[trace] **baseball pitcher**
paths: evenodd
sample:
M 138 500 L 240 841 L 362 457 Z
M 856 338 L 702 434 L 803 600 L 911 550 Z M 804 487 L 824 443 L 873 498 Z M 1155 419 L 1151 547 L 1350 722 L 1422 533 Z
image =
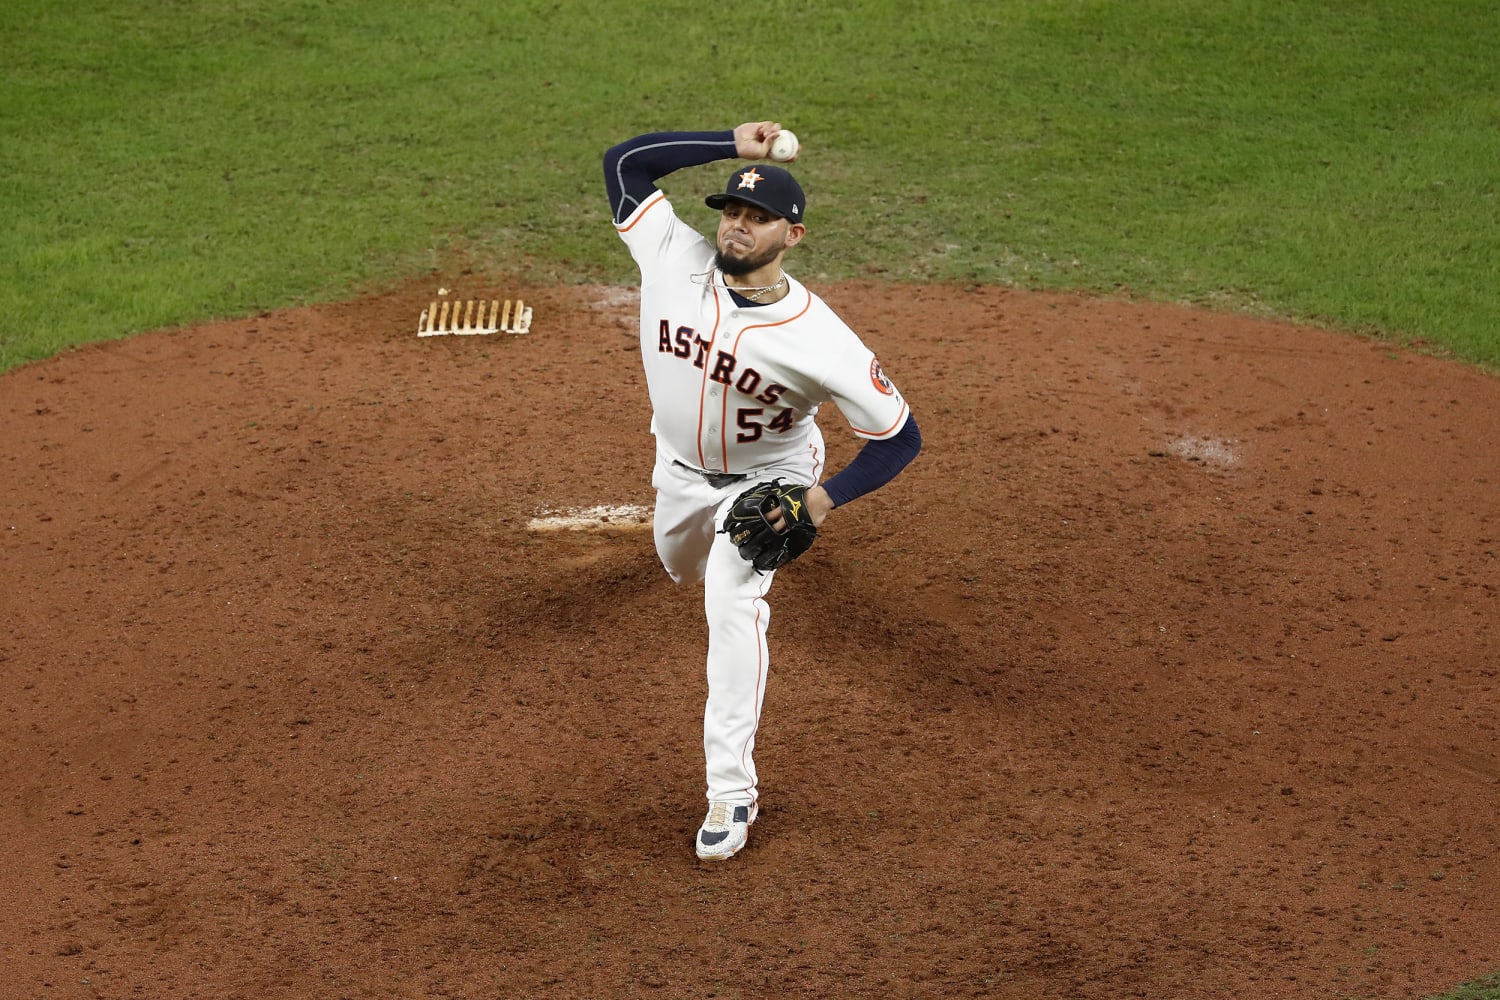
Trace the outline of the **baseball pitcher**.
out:
M 696 836 L 695 851 L 702 860 L 728 860 L 744 847 L 759 807 L 759 787 L 753 752 L 769 670 L 767 594 L 777 569 L 807 549 L 830 512 L 890 481 L 919 453 L 922 438 L 906 402 L 867 346 L 823 301 L 782 268 L 785 257 L 805 236 L 808 207 L 803 190 L 790 171 L 765 161 L 783 130 L 777 121 L 747 122 L 730 131 L 668 132 L 641 135 L 608 149 L 603 166 L 615 226 L 641 272 L 640 346 L 653 413 L 651 426 L 656 442 L 654 536 L 659 558 L 675 583 L 703 583 L 708 639 L 704 735 L 708 812 Z M 683 221 L 655 182 L 682 167 L 739 159 L 723 190 L 704 199 L 719 215 L 712 241 Z M 825 482 L 825 450 L 816 416 L 831 401 L 865 444 L 852 462 Z

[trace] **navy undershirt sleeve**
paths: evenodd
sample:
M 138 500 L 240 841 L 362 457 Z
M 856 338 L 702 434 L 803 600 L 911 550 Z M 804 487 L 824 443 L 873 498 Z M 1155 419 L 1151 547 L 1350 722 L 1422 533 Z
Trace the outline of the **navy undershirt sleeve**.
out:
M 738 158 L 733 130 L 718 131 L 649 133 L 627 140 L 606 150 L 603 163 L 606 188 L 616 224 L 621 224 L 643 203 L 657 191 L 656 181 L 677 170 L 721 160 Z
M 922 446 L 922 437 L 913 415 L 909 415 L 901 430 L 891 438 L 867 442 L 847 466 L 822 485 L 837 508 L 888 483 L 917 456 Z

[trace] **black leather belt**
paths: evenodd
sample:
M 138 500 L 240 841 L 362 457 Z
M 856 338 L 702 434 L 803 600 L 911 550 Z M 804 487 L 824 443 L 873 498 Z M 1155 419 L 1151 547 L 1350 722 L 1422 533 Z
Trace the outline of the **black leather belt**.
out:
M 749 477 L 745 474 L 723 473 L 710 472 L 696 468 L 679 461 L 674 460 L 673 464 L 692 472 L 702 477 L 707 483 L 715 488 L 722 488 L 743 481 Z

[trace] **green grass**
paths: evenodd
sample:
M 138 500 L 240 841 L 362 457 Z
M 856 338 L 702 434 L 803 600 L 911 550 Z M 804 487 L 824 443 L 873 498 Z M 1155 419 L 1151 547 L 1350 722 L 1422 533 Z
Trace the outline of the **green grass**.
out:
M 468 265 L 554 282 L 631 280 L 603 208 L 597 157 L 607 144 L 648 128 L 717 127 L 768 114 L 801 133 L 812 230 L 797 267 L 816 280 L 864 276 L 1076 289 L 1195 303 L 1425 341 L 1468 360 L 1500 363 L 1500 287 L 1491 274 L 1500 249 L 1495 163 L 1500 159 L 1500 6 L 1485 0 L 1308 4 L 1284 0 L 969 3 L 963 2 L 821 4 L 778 0 L 712 10 L 675 0 L 658 5 L 650 28 L 627 3 L 204 0 L 193 3 L 12 0 L 0 9 L 0 41 L 9 59 L 0 94 L 0 369 L 86 340 L 348 294 L 360 285 Z M 718 186 L 720 169 L 673 177 L 673 193 Z
M 1495 973 L 1481 978 L 1453 992 L 1442 997 L 1431 998 L 1431 1000 L 1500 1000 L 1500 973 Z
M 975 282 L 1131 295 L 1311 321 L 1429 345 L 1469 361 L 1500 365 L 1500 211 L 1495 163 L 1500 162 L 1500 6 L 1489 0 L 1352 0 L 1336 5 L 1277 0 L 1055 0 L 820 3 L 766 0 L 750 5 L 583 3 L 507 0 L 194 0 L 7 0 L 0 13 L 0 347 L 0 371 L 86 341 L 347 295 L 360 287 L 469 266 L 544 282 L 631 281 L 631 267 L 606 219 L 598 157 L 608 144 L 646 129 L 723 127 L 775 116 L 802 135 L 811 232 L 796 261 L 803 277 Z M 686 197 L 720 185 L 725 167 L 687 171 L 667 184 Z M 1493 976 L 1451 997 L 1500 999 Z

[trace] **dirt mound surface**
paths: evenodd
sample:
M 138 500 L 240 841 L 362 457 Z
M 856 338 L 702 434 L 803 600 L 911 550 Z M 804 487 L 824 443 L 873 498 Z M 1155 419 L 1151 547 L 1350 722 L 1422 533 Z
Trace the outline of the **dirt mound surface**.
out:
M 715 868 L 695 861 L 690 842 L 701 815 L 702 593 L 669 584 L 643 530 L 538 531 L 534 518 L 648 507 L 651 451 L 631 289 L 521 289 L 535 316 L 529 336 L 415 337 L 431 287 L 90 347 L 0 377 L 4 494 L 0 749 L 13 766 L 0 817 L 0 858 L 11 875 L 1 944 L 8 996 L 169 998 L 609 996 L 1422 997 L 1500 967 L 1500 632 L 1500 380 L 1446 362 L 1327 332 L 1177 308 L 985 289 L 843 285 L 822 290 L 875 350 L 913 404 L 927 448 L 902 478 L 830 517 L 818 546 L 776 580 L 772 678 L 758 747 L 764 809 L 745 853 Z M 823 418 L 836 470 L 859 445 L 832 409 Z M 477 283 L 462 295 L 517 295 Z

